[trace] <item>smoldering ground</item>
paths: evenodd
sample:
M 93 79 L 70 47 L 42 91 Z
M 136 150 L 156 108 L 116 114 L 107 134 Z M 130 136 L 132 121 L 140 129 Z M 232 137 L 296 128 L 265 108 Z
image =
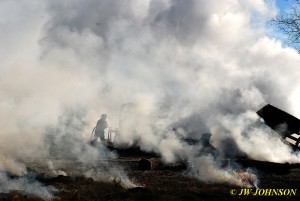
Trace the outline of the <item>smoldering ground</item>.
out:
M 253 112 L 268 102 L 278 105 L 296 115 L 300 113 L 298 109 L 299 91 L 299 72 L 297 68 L 300 58 L 294 49 L 283 47 L 281 42 L 271 37 L 269 27 L 265 26 L 266 22 L 276 15 L 275 1 L 252 0 L 238 1 L 234 0 L 218 1 L 190 0 L 157 0 L 137 1 L 94 0 L 78 1 L 47 1 L 37 2 L 1 1 L 1 56 L 0 91 L 1 155 L 12 158 L 29 156 L 35 158 L 48 158 L 52 151 L 45 140 L 52 138 L 51 143 L 67 142 L 67 152 L 81 161 L 86 159 L 89 164 L 96 157 L 106 156 L 115 157 L 103 147 L 98 151 L 82 144 L 88 141 L 89 136 L 101 113 L 108 113 L 110 126 L 119 127 L 120 108 L 125 103 L 132 103 L 136 106 L 126 116 L 127 125 L 122 128 L 120 143 L 131 145 L 136 140 L 143 150 L 159 153 L 167 163 L 180 159 L 188 160 L 199 156 L 195 153 L 200 147 L 193 147 L 182 141 L 182 138 L 200 138 L 203 132 L 212 132 L 212 142 L 219 150 L 228 151 L 225 140 L 234 142 L 237 148 L 248 154 L 253 158 L 281 162 L 299 162 L 299 156 L 295 154 L 269 130 L 261 126 L 252 128 L 258 118 Z M 67 116 L 68 109 L 80 115 L 74 118 L 77 137 L 69 137 L 56 132 L 58 116 Z M 222 170 L 213 160 L 200 160 L 192 165 L 199 179 L 218 182 L 218 173 L 205 171 L 204 165 L 210 164 L 224 175 L 231 171 Z M 276 150 L 272 150 L 274 143 L 278 144 Z M 269 150 L 260 149 L 262 145 Z

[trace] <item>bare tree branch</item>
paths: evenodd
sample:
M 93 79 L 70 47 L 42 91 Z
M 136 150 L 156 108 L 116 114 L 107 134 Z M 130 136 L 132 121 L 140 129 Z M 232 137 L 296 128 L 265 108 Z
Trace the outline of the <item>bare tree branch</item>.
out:
M 284 12 L 271 21 L 281 32 L 287 35 L 287 43 L 291 46 L 298 50 L 299 54 L 300 52 L 300 1 L 298 0 L 293 0 L 291 4 L 289 5 L 289 9 L 285 12 Z

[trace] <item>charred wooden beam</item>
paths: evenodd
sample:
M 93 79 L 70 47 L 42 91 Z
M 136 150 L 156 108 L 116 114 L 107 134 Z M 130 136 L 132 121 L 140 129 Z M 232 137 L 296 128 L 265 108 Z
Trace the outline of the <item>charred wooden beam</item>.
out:
M 257 113 L 261 118 L 263 118 L 266 124 L 281 135 L 284 138 L 294 133 L 299 133 L 300 131 L 300 120 L 297 118 L 288 113 L 277 108 L 269 104 L 259 110 Z M 282 128 L 285 127 L 286 125 L 286 128 Z
M 277 108 L 269 104 L 259 110 L 257 113 L 260 117 L 264 119 L 264 122 L 281 136 L 286 142 L 292 146 L 294 150 L 299 149 L 300 149 L 300 120 L 297 118 L 288 113 Z

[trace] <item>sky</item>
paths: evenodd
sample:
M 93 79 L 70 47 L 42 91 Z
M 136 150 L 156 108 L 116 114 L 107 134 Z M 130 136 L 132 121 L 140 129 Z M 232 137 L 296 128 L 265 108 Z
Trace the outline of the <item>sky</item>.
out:
M 282 0 L 276 0 L 276 4 L 277 6 L 280 10 L 284 10 L 286 8 L 287 4 L 288 1 Z
M 280 10 L 281 11 L 285 10 L 287 6 L 290 1 L 291 0 L 276 0 L 276 4 L 277 6 Z
M 284 46 L 288 46 L 288 44 L 286 44 L 286 35 L 285 35 L 277 30 L 274 25 L 266 23 L 266 27 L 268 27 L 269 31 L 268 35 L 271 37 L 277 38 L 276 39 L 281 41 Z M 276 5 L 278 14 L 283 13 L 287 8 L 290 1 L 291 0 L 275 0 Z

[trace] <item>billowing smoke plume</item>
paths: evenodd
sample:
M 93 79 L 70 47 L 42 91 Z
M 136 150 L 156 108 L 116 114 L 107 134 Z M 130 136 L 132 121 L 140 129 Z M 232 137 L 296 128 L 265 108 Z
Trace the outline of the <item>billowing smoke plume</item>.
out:
M 91 132 L 101 113 L 107 113 L 110 127 L 118 127 L 121 131 L 117 143 L 129 146 L 136 143 L 144 150 L 158 152 L 167 163 L 179 159 L 187 160 L 197 156 L 198 149 L 181 140 L 185 138 L 200 138 L 203 133 L 208 132 L 212 133 L 212 142 L 214 146 L 228 155 L 228 144 L 234 144 L 238 152 L 244 152 L 253 158 L 281 162 L 300 162 L 299 156 L 292 154 L 291 149 L 281 142 L 271 130 L 257 123 L 258 117 L 254 112 L 269 102 L 296 115 L 300 114 L 297 103 L 299 99 L 299 72 L 297 68 L 300 58 L 295 49 L 283 48 L 281 42 L 269 36 L 265 23 L 277 14 L 273 1 L 253 0 L 238 1 L 234 0 L 217 1 L 195 0 L 130 0 L 126 1 L 108 0 L 64 1 L 53 0 L 40 2 L 1 1 L 1 12 L 0 53 L 3 57 L 0 62 L 0 96 L 1 154 L 7 157 L 47 157 L 52 154 L 51 147 L 63 139 L 67 152 L 83 161 L 89 158 L 93 161 L 95 150 L 82 143 L 88 141 Z M 199 179 L 215 181 L 219 174 L 229 172 L 220 170 L 209 157 L 191 164 Z M 71 125 L 73 130 L 64 132 L 74 137 L 65 136 L 56 130 L 58 122 L 64 122 L 65 126 Z M 114 157 L 103 147 L 95 155 Z M 211 165 L 218 170 L 208 172 L 204 179 L 205 165 Z

